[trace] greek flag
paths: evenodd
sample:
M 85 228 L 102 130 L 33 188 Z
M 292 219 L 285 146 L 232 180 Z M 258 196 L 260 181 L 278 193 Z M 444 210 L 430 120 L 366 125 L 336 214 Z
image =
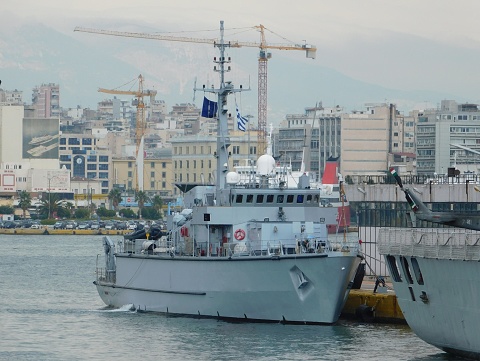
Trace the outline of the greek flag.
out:
M 248 120 L 247 118 L 241 116 L 241 115 L 238 109 L 238 107 L 236 104 L 236 114 L 238 129 L 244 132 L 246 131 L 246 127 Z

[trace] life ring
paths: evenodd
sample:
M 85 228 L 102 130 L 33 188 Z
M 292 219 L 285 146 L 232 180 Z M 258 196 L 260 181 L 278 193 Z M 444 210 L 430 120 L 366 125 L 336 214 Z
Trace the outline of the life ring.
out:
M 182 237 L 188 237 L 189 231 L 188 233 L 188 228 L 184 226 L 184 227 L 181 228 L 180 232 Z
M 244 239 L 245 237 L 245 231 L 242 229 L 237 229 L 234 234 L 235 239 L 240 241 Z

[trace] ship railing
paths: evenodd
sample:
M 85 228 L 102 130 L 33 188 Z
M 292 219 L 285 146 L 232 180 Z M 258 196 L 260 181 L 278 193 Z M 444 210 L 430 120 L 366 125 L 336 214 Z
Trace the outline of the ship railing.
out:
M 410 229 L 394 228 L 382 228 L 379 232 L 378 244 L 380 253 L 394 255 L 457 260 L 471 260 L 480 261 L 480 232 L 466 229 L 457 229 L 439 228 L 435 229 L 419 228 Z
M 96 281 L 98 282 L 102 282 L 115 283 L 116 281 L 116 272 L 107 270 L 106 267 L 100 267 L 99 264 L 99 259 L 102 255 L 97 255 L 96 264 Z

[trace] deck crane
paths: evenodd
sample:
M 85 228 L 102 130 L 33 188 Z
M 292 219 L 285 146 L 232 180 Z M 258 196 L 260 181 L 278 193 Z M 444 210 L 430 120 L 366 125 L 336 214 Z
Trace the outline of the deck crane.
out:
M 258 129 L 259 133 L 257 154 L 263 154 L 266 148 L 267 103 L 267 62 L 271 57 L 271 53 L 266 51 L 270 49 L 285 50 L 302 50 L 306 52 L 306 57 L 315 59 L 316 53 L 316 47 L 310 44 L 268 44 L 265 39 L 265 35 L 264 30 L 269 30 L 262 25 L 252 27 L 260 31 L 260 43 L 252 42 L 230 41 L 229 46 L 234 48 L 247 47 L 254 47 L 260 49 L 258 60 Z M 220 40 L 217 39 L 184 37 L 145 33 L 127 32 L 97 29 L 80 27 L 76 27 L 73 31 L 122 37 L 139 38 L 157 40 L 197 43 L 214 44 Z
M 138 77 L 138 91 L 128 91 L 115 89 L 111 89 L 99 88 L 98 91 L 103 93 L 114 94 L 129 95 L 133 95 L 137 98 L 136 105 L 137 110 L 136 115 L 135 139 L 136 147 L 136 155 L 138 152 L 142 136 L 144 135 L 146 127 L 145 112 L 145 103 L 143 99 L 145 96 L 149 96 L 151 103 L 155 98 L 157 91 L 155 90 L 143 90 L 143 76 L 140 74 Z

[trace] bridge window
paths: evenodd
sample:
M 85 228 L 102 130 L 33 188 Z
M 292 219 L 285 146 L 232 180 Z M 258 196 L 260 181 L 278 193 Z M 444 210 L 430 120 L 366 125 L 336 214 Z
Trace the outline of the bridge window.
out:
M 252 203 L 253 201 L 253 196 L 252 194 L 248 194 L 246 198 L 246 203 Z
M 274 197 L 272 194 L 268 194 L 267 197 L 267 203 L 273 203 Z
M 256 203 L 259 204 L 263 203 L 264 199 L 264 195 L 262 193 L 261 195 L 257 195 Z
M 236 199 L 236 203 L 242 203 L 243 201 L 243 195 L 241 194 L 237 194 Z
M 277 198 L 277 203 L 283 203 L 284 201 L 284 196 L 282 195 L 278 195 Z
M 287 195 L 287 203 L 293 203 L 294 199 L 294 195 Z
M 304 197 L 303 195 L 297 195 L 297 203 L 303 203 Z

